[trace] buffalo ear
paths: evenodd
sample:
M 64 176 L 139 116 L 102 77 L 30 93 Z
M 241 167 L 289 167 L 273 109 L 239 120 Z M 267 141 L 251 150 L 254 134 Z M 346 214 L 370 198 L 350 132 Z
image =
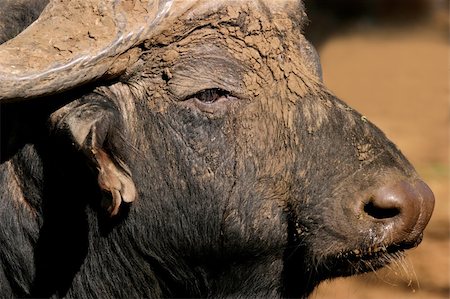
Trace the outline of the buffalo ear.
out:
M 126 164 L 112 148 L 119 148 L 111 146 L 109 137 L 116 132 L 120 132 L 120 115 L 118 109 L 106 99 L 98 95 L 93 95 L 92 98 L 80 100 L 69 104 L 52 114 L 51 119 L 53 126 L 58 132 L 70 137 L 73 145 L 78 147 L 78 148 L 88 160 L 88 164 L 96 171 L 98 179 L 98 184 L 103 194 L 101 205 L 111 216 L 117 215 L 122 202 L 129 203 L 134 201 L 137 196 L 136 188 L 129 168 Z M 115 138 L 115 143 L 119 138 Z
M 119 211 L 119 208 L 122 202 L 129 203 L 133 202 L 136 198 L 136 189 L 130 172 L 127 166 L 119 160 L 113 159 L 102 149 L 93 149 L 92 151 L 95 162 L 97 166 L 98 174 L 98 183 L 101 190 L 109 195 L 109 197 L 103 197 L 102 206 L 108 211 L 111 216 L 117 215 Z
M 304 58 L 304 62 L 305 62 L 308 69 L 311 70 L 314 75 L 318 78 L 320 82 L 323 82 L 323 75 L 322 68 L 320 60 L 320 57 L 317 51 L 313 45 L 304 37 L 302 37 L 302 38 L 299 45 L 301 53 Z

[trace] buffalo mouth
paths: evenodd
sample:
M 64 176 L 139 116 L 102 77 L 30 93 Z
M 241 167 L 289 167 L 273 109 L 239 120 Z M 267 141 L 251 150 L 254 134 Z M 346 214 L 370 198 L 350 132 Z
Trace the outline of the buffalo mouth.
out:
M 334 255 L 327 257 L 320 263 L 322 270 L 328 269 L 329 272 L 326 278 L 331 278 L 341 276 L 349 276 L 374 271 L 403 258 L 405 254 L 403 253 L 407 250 L 418 246 L 422 240 L 423 234 L 421 234 L 418 239 L 413 242 L 386 245 L 382 244 L 370 246 L 371 247 L 363 246 L 349 250 L 345 250 Z
M 409 249 L 415 247 L 421 242 L 422 234 L 416 241 L 412 242 L 386 245 L 381 243 L 375 245 L 369 246 L 362 244 L 338 252 L 322 255 L 304 244 L 299 244 L 291 246 L 286 250 L 285 254 L 284 271 L 282 279 L 283 283 L 283 297 L 294 298 L 307 298 L 322 281 L 338 277 L 346 277 L 369 272 L 373 272 L 392 263 L 397 264 L 401 263 L 405 256 L 404 252 Z

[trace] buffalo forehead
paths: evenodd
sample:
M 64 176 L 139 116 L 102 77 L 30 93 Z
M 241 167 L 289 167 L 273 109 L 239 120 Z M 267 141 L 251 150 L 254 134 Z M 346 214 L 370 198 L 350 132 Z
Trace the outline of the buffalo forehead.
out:
M 179 57 L 170 70 L 173 77 L 168 83 L 170 92 L 178 99 L 183 99 L 202 90 L 213 88 L 218 88 L 231 91 L 236 94 L 244 94 L 242 80 L 242 76 L 245 69 L 241 63 L 232 57 L 225 48 L 215 44 L 214 40 L 210 43 L 203 41 L 199 38 L 196 43 L 193 39 L 189 45 L 189 49 L 179 49 Z
M 224 6 L 206 14 L 200 14 L 176 21 L 172 27 L 147 42 L 147 46 L 153 54 L 160 55 L 165 64 L 175 69 L 171 82 L 175 94 L 183 99 L 189 92 L 188 87 L 194 85 L 198 88 L 224 88 L 254 99 L 258 98 L 267 107 L 290 129 L 293 125 L 293 119 L 296 112 L 294 107 L 301 98 L 310 93 L 317 94 L 323 89 L 317 77 L 307 64 L 300 50 L 298 41 L 301 36 L 301 16 L 289 16 L 290 11 L 279 11 L 274 14 L 267 8 L 251 6 L 246 2 L 235 6 Z M 305 118 L 310 121 L 313 127 L 319 126 L 326 119 L 325 106 L 312 104 L 304 107 Z M 160 48 L 156 50 L 154 44 L 159 46 L 166 45 L 163 55 Z M 193 79 L 199 80 L 194 84 L 190 84 Z M 179 80 L 182 75 L 186 80 Z

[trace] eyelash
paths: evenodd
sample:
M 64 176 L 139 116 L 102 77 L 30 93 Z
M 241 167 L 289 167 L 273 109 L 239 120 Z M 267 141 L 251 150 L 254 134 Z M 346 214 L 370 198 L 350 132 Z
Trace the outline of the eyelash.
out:
M 229 92 L 219 88 L 211 88 L 213 89 L 209 89 L 203 90 L 193 95 L 191 98 L 195 98 L 199 101 L 206 104 L 212 104 L 214 103 L 221 98 L 230 96 Z

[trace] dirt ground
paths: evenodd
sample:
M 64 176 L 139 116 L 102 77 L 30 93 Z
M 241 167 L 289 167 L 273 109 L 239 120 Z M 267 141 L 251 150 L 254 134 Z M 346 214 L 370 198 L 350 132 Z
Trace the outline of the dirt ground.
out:
M 329 40 L 320 50 L 326 85 L 337 95 L 359 111 L 380 127 L 410 160 L 434 192 L 436 199 L 435 212 L 425 232 L 424 240 L 418 248 L 410 251 L 403 265 L 393 265 L 388 269 L 357 277 L 341 279 L 323 283 L 311 297 L 313 299 L 383 299 L 422 298 L 427 299 L 450 298 L 449 259 L 450 255 L 449 204 L 449 53 L 448 33 L 446 25 L 430 23 L 414 27 L 396 28 L 361 28 Z

